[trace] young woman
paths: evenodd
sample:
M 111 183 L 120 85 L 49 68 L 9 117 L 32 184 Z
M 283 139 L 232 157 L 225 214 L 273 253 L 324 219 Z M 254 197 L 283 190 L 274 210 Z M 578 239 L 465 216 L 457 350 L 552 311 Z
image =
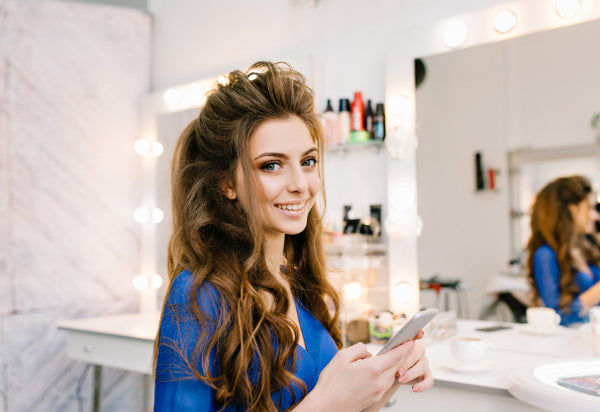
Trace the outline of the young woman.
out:
M 376 410 L 385 403 L 401 383 L 410 383 L 415 393 L 429 388 L 434 383 L 420 342 L 410 341 L 383 355 L 372 357 L 362 344 L 339 350 L 342 341 L 338 323 L 340 299 L 327 279 L 321 237 L 321 217 L 315 204 L 322 190 L 320 162 L 323 148 L 323 131 L 313 103 L 313 94 L 302 76 L 287 65 L 259 62 L 246 72 L 236 71 L 229 74 L 227 83 L 218 85 L 209 95 L 198 117 L 182 132 L 174 154 L 172 172 L 173 233 L 169 245 L 169 285 L 156 344 L 155 411 L 202 411 L 225 410 L 271 411 L 280 410 L 310 411 L 319 410 L 343 411 Z
M 592 189 L 589 180 L 582 176 L 571 176 L 556 179 L 544 187 L 537 195 L 533 206 L 531 220 L 531 236 L 527 248 L 529 255 L 528 265 L 530 281 L 534 287 L 534 297 L 537 302 L 554 309 L 561 315 L 561 325 L 587 321 L 589 308 L 600 303 L 600 252 L 584 236 L 592 231 L 593 225 L 598 216 L 594 206 L 595 202 L 591 198 Z

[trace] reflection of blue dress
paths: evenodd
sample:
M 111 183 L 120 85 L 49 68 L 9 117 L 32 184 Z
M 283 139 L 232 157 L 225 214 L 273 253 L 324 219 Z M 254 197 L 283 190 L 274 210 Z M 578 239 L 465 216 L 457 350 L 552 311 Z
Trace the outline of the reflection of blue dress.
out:
M 200 323 L 192 318 L 190 310 L 189 292 L 192 284 L 192 274 L 188 271 L 184 271 L 173 281 L 161 323 L 160 342 L 157 359 L 154 412 L 215 411 L 219 409 L 214 403 L 214 390 L 197 378 L 191 376 L 183 358 L 178 354 L 177 350 L 183 351 L 187 360 L 200 336 Z M 304 382 L 309 393 L 315 386 L 320 373 L 338 351 L 333 340 L 321 323 L 302 305 L 296 301 L 296 306 L 305 344 L 307 349 L 298 346 L 296 350 L 296 367 L 294 374 Z M 214 320 L 224 308 L 218 291 L 209 284 L 205 283 L 198 292 L 198 300 L 201 310 Z M 271 394 L 273 401 L 280 411 L 292 406 L 293 399 L 291 391 L 284 389 Z M 219 367 L 219 361 L 210 353 L 210 369 L 213 374 Z M 300 387 L 293 386 L 297 401 L 302 397 Z M 226 410 L 231 411 L 245 410 L 243 408 L 230 405 Z M 201 371 L 201 360 L 196 364 Z M 208 324 L 208 329 L 215 329 Z M 171 346 L 164 344 L 170 342 Z
M 579 287 L 580 291 L 576 294 L 567 311 L 562 310 L 558 308 L 560 293 L 560 272 L 556 255 L 553 249 L 547 245 L 543 245 L 535 251 L 533 258 L 533 269 L 535 281 L 541 298 L 546 306 L 555 309 L 561 317 L 561 324 L 566 325 L 578 322 L 585 322 L 589 320 L 589 314 L 581 315 L 582 304 L 579 298 L 580 293 L 584 292 L 600 280 L 600 268 L 593 265 L 589 265 L 594 278 L 579 270 L 575 276 L 575 284 Z

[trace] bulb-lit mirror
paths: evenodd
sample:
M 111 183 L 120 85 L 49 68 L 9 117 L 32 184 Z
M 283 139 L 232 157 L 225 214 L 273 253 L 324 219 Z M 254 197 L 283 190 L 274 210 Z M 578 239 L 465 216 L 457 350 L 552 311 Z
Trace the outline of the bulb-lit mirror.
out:
M 600 128 L 593 128 L 590 121 L 600 110 L 598 95 L 600 88 L 600 53 L 594 39 L 600 38 L 600 19 L 584 23 L 435 55 L 421 57 L 426 75 L 416 91 L 416 132 L 420 140 L 416 155 L 419 214 L 425 223 L 422 234 L 418 240 L 418 264 L 421 278 L 437 274 L 446 278 L 463 279 L 468 285 L 470 317 L 477 317 L 484 301 L 490 277 L 509 270 L 509 260 L 517 258 L 529 233 L 529 206 L 537 190 L 554 177 L 577 173 L 587 175 L 596 188 L 600 187 L 600 151 L 594 152 L 600 133 Z M 481 155 L 484 186 L 477 190 L 475 155 L 478 151 Z

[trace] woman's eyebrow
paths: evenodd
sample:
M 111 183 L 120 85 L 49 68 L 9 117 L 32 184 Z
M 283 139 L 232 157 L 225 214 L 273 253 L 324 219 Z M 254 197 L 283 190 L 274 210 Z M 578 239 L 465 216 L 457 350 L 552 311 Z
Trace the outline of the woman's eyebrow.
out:
M 263 157 L 274 157 L 286 159 L 289 159 L 289 156 L 286 154 L 274 152 L 266 152 L 261 154 L 254 158 L 255 161 Z M 303 153 L 302 152 L 302 156 L 305 156 L 315 151 L 317 151 L 317 147 L 312 147 Z

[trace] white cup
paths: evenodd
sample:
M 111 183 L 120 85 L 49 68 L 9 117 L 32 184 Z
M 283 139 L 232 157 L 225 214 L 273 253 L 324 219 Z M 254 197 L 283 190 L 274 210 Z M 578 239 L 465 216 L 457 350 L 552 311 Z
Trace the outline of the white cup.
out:
M 486 343 L 483 339 L 465 336 L 459 336 L 451 338 L 451 353 L 456 362 L 462 367 L 466 369 L 473 368 L 478 368 L 484 360 L 487 354 L 493 350 L 493 346 Z
M 527 309 L 526 314 L 527 322 L 530 326 L 533 332 L 542 333 L 548 333 L 553 331 L 560 322 L 560 316 L 556 313 L 554 309 L 546 307 L 531 307 Z

